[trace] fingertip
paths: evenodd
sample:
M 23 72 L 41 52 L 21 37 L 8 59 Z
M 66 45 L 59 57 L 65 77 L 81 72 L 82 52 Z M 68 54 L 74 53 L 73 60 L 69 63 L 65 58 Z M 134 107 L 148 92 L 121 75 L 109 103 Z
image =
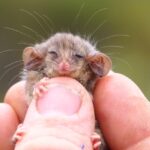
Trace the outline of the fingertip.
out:
M 121 107 L 120 109 L 119 106 L 122 107 L 131 103 L 131 98 L 138 97 L 138 99 L 142 99 L 147 101 L 146 98 L 142 92 L 139 88 L 132 80 L 125 76 L 121 74 L 112 72 L 111 73 L 104 77 L 98 80 L 94 93 L 94 103 L 96 114 L 98 118 L 98 119 L 102 120 L 102 119 L 106 113 L 110 113 L 113 111 L 117 111 L 113 109 L 116 109 L 117 107 L 118 111 L 121 111 Z
M 112 148 L 113 149 L 118 149 L 118 147 L 122 147 L 121 149 L 136 141 L 145 136 L 145 132 L 141 130 L 141 126 L 145 129 L 149 130 L 146 126 L 144 122 L 144 121 L 150 123 L 147 119 L 148 117 L 149 119 L 150 114 L 148 110 L 150 110 L 150 105 L 148 101 L 142 92 L 139 88 L 132 80 L 125 76 L 121 74 L 113 72 L 103 78 L 99 79 L 96 86 L 94 93 L 94 102 L 96 118 L 100 124 L 102 130 L 105 138 Z M 137 134 L 139 130 L 140 134 Z M 122 140 L 126 138 L 126 141 Z M 143 122 L 140 121 L 143 120 Z M 128 136 L 131 135 L 133 136 Z
M 19 120 L 22 121 L 23 119 L 28 106 L 27 107 L 27 103 L 25 93 L 25 81 L 20 81 L 16 83 L 10 87 L 5 95 L 4 99 L 4 103 L 6 103 L 10 105 L 14 110 L 18 116 Z
M 9 103 L 12 99 L 12 98 L 19 99 L 21 98 L 22 100 L 25 94 L 25 81 L 20 81 L 16 83 L 10 87 L 5 95 L 4 100 L 4 102 L 8 103 L 7 102 Z
M 11 139 L 15 131 L 18 124 L 18 119 L 15 112 L 14 111 L 11 107 L 11 106 L 7 104 L 1 103 L 0 106 L 0 134 L 1 132 L 0 137 L 0 149 L 2 149 L 13 150 L 14 148 L 13 141 L 12 143 Z
M 128 97 L 132 96 L 138 96 L 138 97 L 146 99 L 144 95 L 140 89 L 132 80 L 127 77 L 123 75 L 118 73 L 110 72 L 108 75 L 98 80 L 94 93 L 94 100 L 98 105 L 104 101 L 105 102 L 106 100 L 115 101 L 113 100 L 117 101 L 117 100 L 119 101 L 123 98 L 121 97 L 128 99 Z

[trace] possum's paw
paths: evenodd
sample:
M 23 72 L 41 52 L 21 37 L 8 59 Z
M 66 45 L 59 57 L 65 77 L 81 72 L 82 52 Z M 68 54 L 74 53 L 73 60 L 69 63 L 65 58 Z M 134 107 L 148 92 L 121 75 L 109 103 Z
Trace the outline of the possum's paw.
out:
M 48 82 L 48 78 L 44 77 L 46 78 L 41 79 L 34 87 L 33 94 L 34 98 L 37 99 L 41 97 L 44 93 L 48 91 L 47 85 L 50 84 Z
M 21 140 L 22 136 L 24 135 L 26 131 L 25 126 L 24 128 L 22 124 L 19 124 L 16 131 L 13 136 L 12 139 L 13 143 L 15 143 L 20 140 Z
M 93 150 L 100 150 L 101 140 L 101 138 L 99 134 L 95 132 L 94 132 L 91 137 L 92 142 L 93 146 Z

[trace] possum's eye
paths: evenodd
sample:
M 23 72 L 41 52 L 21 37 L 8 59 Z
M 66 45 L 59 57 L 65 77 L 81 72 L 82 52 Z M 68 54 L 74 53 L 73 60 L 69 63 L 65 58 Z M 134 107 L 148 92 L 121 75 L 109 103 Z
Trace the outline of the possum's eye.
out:
M 48 52 L 52 57 L 52 58 L 56 59 L 58 56 L 57 52 L 55 51 L 50 51 Z
M 85 57 L 81 54 L 75 54 L 74 56 L 78 59 L 83 59 Z

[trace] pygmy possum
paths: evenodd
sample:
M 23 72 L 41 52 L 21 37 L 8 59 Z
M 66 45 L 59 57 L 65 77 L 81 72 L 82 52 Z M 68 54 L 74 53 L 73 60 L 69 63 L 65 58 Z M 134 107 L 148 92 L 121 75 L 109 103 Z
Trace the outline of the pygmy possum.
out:
M 110 70 L 112 65 L 111 60 L 107 55 L 97 50 L 95 44 L 92 44 L 90 41 L 80 37 L 80 36 L 69 33 L 56 33 L 45 41 L 44 42 L 35 44 L 33 47 L 28 47 L 24 49 L 23 54 L 23 60 L 24 64 L 23 73 L 23 80 L 26 80 L 26 92 L 29 102 L 29 104 L 33 97 L 33 91 L 34 87 L 39 81 L 45 77 L 50 78 L 61 76 L 65 76 L 73 78 L 80 82 L 91 94 L 97 79 L 106 75 Z M 104 150 L 108 149 L 105 143 L 106 142 L 102 142 L 99 149 Z

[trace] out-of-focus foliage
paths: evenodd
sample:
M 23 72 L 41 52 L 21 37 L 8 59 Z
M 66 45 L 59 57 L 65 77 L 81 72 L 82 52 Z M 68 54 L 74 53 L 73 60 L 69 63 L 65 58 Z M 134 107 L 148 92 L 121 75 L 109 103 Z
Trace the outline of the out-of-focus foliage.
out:
M 113 59 L 113 70 L 124 74 L 130 77 L 143 91 L 146 96 L 150 99 L 150 70 L 149 66 L 150 62 L 150 1 L 144 0 L 143 1 L 137 0 L 128 0 L 124 1 L 118 0 L 50 0 L 0 0 L 0 67 L 1 71 L 0 78 L 0 91 L 1 96 L 4 96 L 4 92 L 8 89 L 10 85 L 17 81 L 21 71 L 22 65 L 21 61 L 22 57 L 21 55 L 23 48 L 47 38 L 53 33 L 62 31 L 71 32 L 85 36 L 89 36 L 92 35 L 92 39 L 98 42 L 97 48 L 106 53 Z

